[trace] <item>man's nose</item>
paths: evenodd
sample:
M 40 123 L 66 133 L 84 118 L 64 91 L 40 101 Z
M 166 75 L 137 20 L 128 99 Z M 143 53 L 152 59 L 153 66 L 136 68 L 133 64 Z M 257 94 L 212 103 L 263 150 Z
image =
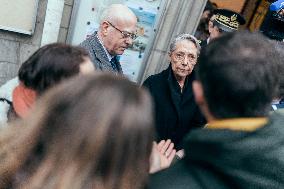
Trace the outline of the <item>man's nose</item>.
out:
M 127 42 L 125 43 L 129 46 L 132 45 L 134 40 L 130 37 L 127 37 L 125 42 Z

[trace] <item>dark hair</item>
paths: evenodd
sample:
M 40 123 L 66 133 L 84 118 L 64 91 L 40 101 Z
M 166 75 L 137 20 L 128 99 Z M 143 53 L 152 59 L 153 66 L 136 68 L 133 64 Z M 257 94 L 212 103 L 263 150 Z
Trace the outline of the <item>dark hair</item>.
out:
M 24 83 L 25 86 L 34 90 L 40 94 L 55 84 L 59 82 L 63 79 L 78 74 L 80 70 L 80 64 L 84 62 L 84 58 L 89 56 L 87 52 L 84 49 L 65 44 L 56 43 L 54 44 L 50 44 L 43 47 L 38 50 L 26 61 L 22 64 L 18 72 L 19 80 Z
M 260 34 L 243 31 L 244 32 L 229 33 L 213 41 L 206 48 L 202 49 L 197 66 L 197 78 L 201 81 L 203 88 L 205 97 L 210 111 L 214 117 L 219 118 L 248 117 L 254 117 L 265 116 L 269 112 L 270 104 L 274 96 L 278 86 L 277 65 L 277 61 L 279 61 L 279 53 L 276 54 L 275 47 L 270 41 Z
M 1 158 L 0 165 L 0 189 L 11 181 L 12 177 L 14 181 L 11 188 L 57 188 L 61 189 L 74 188 L 118 189 L 133 188 L 144 188 L 149 170 L 149 160 L 153 138 L 153 124 L 151 100 L 149 95 L 144 89 L 140 88 L 125 78 L 109 75 L 93 74 L 77 77 L 58 86 L 45 93 L 38 103 L 36 108 L 29 118 L 19 123 L 20 127 L 10 127 L 0 133 L 0 141 L 1 145 L 0 154 Z
M 208 10 L 208 11 L 212 12 L 214 9 L 212 3 L 208 0 L 205 6 L 204 11 Z

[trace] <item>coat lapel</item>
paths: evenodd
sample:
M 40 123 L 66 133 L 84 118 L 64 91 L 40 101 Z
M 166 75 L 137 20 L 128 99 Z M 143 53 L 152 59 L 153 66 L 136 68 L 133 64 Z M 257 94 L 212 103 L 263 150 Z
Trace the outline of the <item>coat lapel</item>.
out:
M 172 101 L 176 110 L 179 115 L 181 111 L 180 110 L 181 106 L 183 105 L 190 100 L 193 100 L 194 102 L 193 95 L 192 86 L 192 82 L 194 79 L 194 72 L 191 73 L 188 77 L 185 84 L 185 88 L 182 95 L 182 98 L 181 103 L 183 104 L 178 104 L 178 103 L 177 99 L 180 98 L 180 94 L 177 90 L 177 86 L 178 88 L 179 86 L 176 80 L 173 75 L 171 68 L 169 66 L 168 71 L 168 84 Z
M 194 102 L 193 96 L 194 98 L 192 87 L 192 83 L 194 79 L 194 72 L 192 72 L 188 77 L 186 81 L 185 87 L 186 86 L 183 92 L 183 103 L 185 103 L 189 101 L 189 100 L 193 100 Z
M 109 61 L 105 51 L 103 47 L 99 41 L 96 35 L 98 33 L 95 33 L 91 38 L 89 41 L 89 46 L 91 49 L 92 54 L 93 52 L 94 57 L 95 57 L 100 60 L 99 69 L 100 69 L 104 71 L 112 71 L 111 63 Z
M 120 64 L 118 60 L 116 63 L 117 64 L 116 69 L 113 68 L 111 62 L 110 62 L 103 46 L 100 42 L 97 36 L 97 32 L 94 33 L 94 34 L 90 36 L 90 37 L 80 44 L 80 45 L 88 51 L 93 62 L 97 70 L 106 71 L 112 72 L 117 74 L 118 73 L 122 74 L 122 69 Z
M 176 81 L 172 73 L 171 66 L 171 64 L 168 69 L 168 76 L 167 80 L 170 92 L 171 99 L 173 104 L 174 104 L 175 109 L 178 115 L 179 116 L 180 116 L 179 113 L 180 112 L 179 109 L 179 105 L 177 101 L 177 98 L 178 100 L 180 94 L 176 91 L 176 86 L 177 88 L 175 81 L 176 83 Z

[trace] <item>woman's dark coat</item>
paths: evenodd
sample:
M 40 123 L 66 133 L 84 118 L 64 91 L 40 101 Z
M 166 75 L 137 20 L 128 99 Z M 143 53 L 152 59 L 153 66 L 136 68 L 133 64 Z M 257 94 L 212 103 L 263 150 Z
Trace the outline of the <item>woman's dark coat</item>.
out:
M 158 140 L 167 139 L 171 139 L 177 149 L 181 149 L 182 147 L 181 143 L 184 136 L 193 128 L 203 126 L 205 123 L 205 119 L 201 114 L 197 105 L 195 102 L 193 93 L 192 88 L 192 82 L 194 79 L 194 73 L 190 74 L 186 79 L 185 86 L 182 93 L 179 85 L 173 74 L 171 67 L 170 65 L 169 68 L 165 70 L 158 74 L 148 77 L 142 85 L 148 88 L 153 98 L 155 107 L 155 117 L 157 134 Z

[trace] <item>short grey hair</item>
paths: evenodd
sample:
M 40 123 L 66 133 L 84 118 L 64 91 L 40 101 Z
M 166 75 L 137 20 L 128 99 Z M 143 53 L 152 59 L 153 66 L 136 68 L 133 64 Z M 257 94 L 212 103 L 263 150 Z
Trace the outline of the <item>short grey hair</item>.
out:
M 190 41 L 190 42 L 194 43 L 195 47 L 196 45 L 197 51 L 197 55 L 199 55 L 201 48 L 200 43 L 199 45 L 199 40 L 196 39 L 193 35 L 189 34 L 185 34 L 187 33 L 183 34 L 180 34 L 175 38 L 174 39 L 171 43 L 170 46 L 170 53 L 174 51 L 176 48 L 176 44 L 181 41 L 186 40 Z
M 137 21 L 137 18 L 133 11 L 125 5 L 121 4 L 111 4 L 111 5 L 105 8 L 102 13 L 100 17 L 100 23 L 104 22 L 105 21 L 115 22 L 119 20 L 127 21 L 131 20 L 135 18 Z

